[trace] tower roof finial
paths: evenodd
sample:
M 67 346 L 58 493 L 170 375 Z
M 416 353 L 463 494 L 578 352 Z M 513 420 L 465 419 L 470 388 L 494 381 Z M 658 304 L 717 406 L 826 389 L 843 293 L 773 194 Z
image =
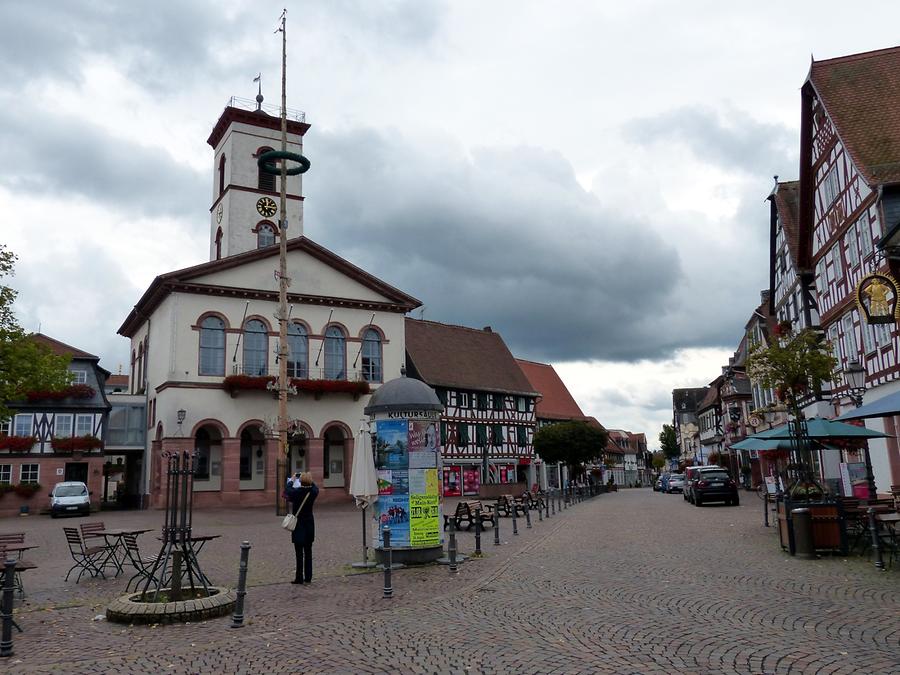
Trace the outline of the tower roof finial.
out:
M 254 78 L 254 82 L 258 83 L 258 93 L 256 97 L 257 107 L 257 111 L 260 112 L 261 108 L 264 98 L 261 92 L 261 72 Z

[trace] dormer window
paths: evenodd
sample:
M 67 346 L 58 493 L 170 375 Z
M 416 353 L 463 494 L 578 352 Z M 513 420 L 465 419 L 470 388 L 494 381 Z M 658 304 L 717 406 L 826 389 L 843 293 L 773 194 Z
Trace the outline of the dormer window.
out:
M 258 189 L 273 192 L 276 190 L 276 176 L 263 170 L 262 167 L 258 167 Z M 273 148 L 263 147 L 257 151 L 257 158 L 267 152 L 271 152 Z

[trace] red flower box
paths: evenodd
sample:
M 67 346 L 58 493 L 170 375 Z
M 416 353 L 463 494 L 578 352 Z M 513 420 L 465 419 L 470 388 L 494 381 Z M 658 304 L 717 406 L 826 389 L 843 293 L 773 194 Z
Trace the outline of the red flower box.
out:
M 81 437 L 59 438 L 55 437 L 51 439 L 51 446 L 55 452 L 89 451 L 95 449 L 103 448 L 103 442 L 98 438 L 90 435 L 86 435 Z
M 370 387 L 368 381 L 326 380 L 292 379 L 290 383 L 300 391 L 304 391 L 318 395 L 325 393 L 348 393 L 357 396 L 368 394 L 370 393 Z
M 265 391 L 270 383 L 274 383 L 277 379 L 273 376 L 230 375 L 224 378 L 223 387 L 233 395 L 237 390 L 260 390 Z
M 54 391 L 33 391 L 26 394 L 27 400 L 31 402 L 46 400 L 62 400 L 67 398 L 82 399 L 89 399 L 94 397 L 96 393 L 92 387 L 84 384 L 75 384 L 60 390 Z
M 10 436 L 0 435 L 0 449 L 9 450 L 13 452 L 22 452 L 29 451 L 35 444 L 38 440 L 33 436 Z

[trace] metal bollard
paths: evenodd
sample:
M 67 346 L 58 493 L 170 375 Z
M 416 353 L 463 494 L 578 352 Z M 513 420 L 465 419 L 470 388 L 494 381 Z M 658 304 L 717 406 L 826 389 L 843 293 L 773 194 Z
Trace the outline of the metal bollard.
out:
M 384 526 L 382 532 L 384 559 L 384 579 L 383 598 L 392 598 L 393 592 L 391 575 L 392 569 L 392 551 L 390 542 L 391 536 L 390 527 Z
M 480 509 L 475 511 L 476 517 L 475 542 L 475 547 L 474 556 L 478 557 L 482 556 L 481 544 L 482 524 L 481 517 L 481 513 Z
M 554 496 L 553 492 L 549 492 L 547 498 L 548 504 L 548 508 L 552 510 L 552 515 L 556 515 L 556 505 Z M 551 514 L 548 510 L 548 518 Z
M 530 513 L 530 506 L 526 505 L 525 509 L 526 523 L 526 529 L 531 529 L 532 525 Z
M 2 589 L 2 596 L 0 596 L 0 622 L 2 622 L 2 632 L 0 632 L 0 657 L 9 657 L 13 656 L 12 628 L 14 624 L 13 619 L 13 604 L 14 580 L 16 563 L 16 559 L 8 559 L 5 561 L 4 574 L 4 583 Z
M 538 502 L 537 513 L 538 511 L 539 522 L 543 522 L 543 507 L 540 502 Z
M 452 524 L 451 525 L 448 547 L 449 567 L 450 573 L 458 573 L 457 554 L 457 550 L 456 531 Z
M 249 552 L 251 547 L 249 541 L 243 541 L 240 547 L 241 551 L 240 555 L 238 584 L 236 594 L 236 602 L 231 625 L 232 628 L 239 628 L 243 626 L 244 614 L 244 601 L 246 593 L 246 581 L 247 577 Z
M 875 517 L 875 511 L 873 507 L 868 507 L 867 512 L 870 532 L 872 540 L 872 546 L 875 553 L 875 567 L 880 570 L 884 570 L 885 568 L 883 558 L 880 538 L 878 534 L 877 523 Z
M 768 507 L 769 503 L 769 496 L 767 491 L 763 496 L 764 510 L 764 521 L 765 527 L 770 527 L 769 520 L 769 511 Z
M 518 535 L 517 518 L 517 508 L 515 504 L 516 503 L 512 503 L 511 508 L 512 525 L 513 531 L 513 535 Z
M 500 545 L 500 517 L 499 512 L 495 512 L 494 529 L 494 545 L 496 546 Z

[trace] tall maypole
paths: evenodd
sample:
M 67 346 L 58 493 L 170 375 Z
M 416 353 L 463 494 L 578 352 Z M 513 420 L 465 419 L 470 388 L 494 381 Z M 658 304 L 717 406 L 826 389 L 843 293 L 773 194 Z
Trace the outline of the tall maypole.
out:
M 258 159 L 259 166 L 266 172 L 280 176 L 279 259 L 279 269 L 276 276 L 279 282 L 279 304 L 276 316 L 279 322 L 279 340 L 277 357 L 279 366 L 277 385 L 278 401 L 278 453 L 276 469 L 276 512 L 280 515 L 284 514 L 286 506 L 280 496 L 287 479 L 288 439 L 289 421 L 287 407 L 288 394 L 295 392 L 288 379 L 288 368 L 289 346 L 287 340 L 288 307 L 287 292 L 290 282 L 287 272 L 287 235 L 288 225 L 286 201 L 287 177 L 304 173 L 309 169 L 310 163 L 304 156 L 287 151 L 286 61 L 286 9 L 284 9 L 276 32 L 282 32 L 281 125 L 281 151 L 264 153 Z M 288 160 L 296 162 L 300 165 L 288 168 Z M 275 160 L 280 160 L 280 166 L 275 165 Z

